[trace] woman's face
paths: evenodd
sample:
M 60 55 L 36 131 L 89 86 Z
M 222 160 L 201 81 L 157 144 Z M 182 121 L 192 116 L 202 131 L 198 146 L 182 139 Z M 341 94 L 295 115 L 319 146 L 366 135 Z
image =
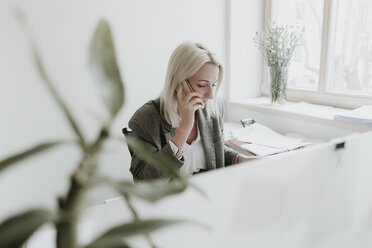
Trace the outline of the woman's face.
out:
M 206 63 L 192 76 L 189 78 L 187 80 L 192 88 L 193 91 L 197 92 L 202 95 L 202 99 L 205 104 L 209 99 L 213 99 L 215 92 L 215 90 L 217 86 L 219 73 L 219 68 L 216 64 Z

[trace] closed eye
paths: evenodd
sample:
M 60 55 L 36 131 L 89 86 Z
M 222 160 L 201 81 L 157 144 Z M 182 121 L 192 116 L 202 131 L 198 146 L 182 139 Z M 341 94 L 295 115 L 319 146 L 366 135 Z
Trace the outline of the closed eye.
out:
M 198 84 L 197 85 L 199 88 L 203 88 L 207 86 L 207 84 Z M 218 85 L 215 83 L 211 85 L 213 86 L 211 87 L 215 87 Z

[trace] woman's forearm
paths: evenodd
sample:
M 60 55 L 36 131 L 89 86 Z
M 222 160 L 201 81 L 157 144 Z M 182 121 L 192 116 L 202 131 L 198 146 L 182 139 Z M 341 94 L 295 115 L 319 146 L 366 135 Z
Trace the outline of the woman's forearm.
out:
M 179 157 L 182 153 L 184 145 L 185 144 L 190 133 L 190 132 L 188 129 L 184 128 L 181 126 L 177 131 L 175 135 L 172 139 L 173 143 L 178 147 L 178 151 L 176 155 L 176 157 Z

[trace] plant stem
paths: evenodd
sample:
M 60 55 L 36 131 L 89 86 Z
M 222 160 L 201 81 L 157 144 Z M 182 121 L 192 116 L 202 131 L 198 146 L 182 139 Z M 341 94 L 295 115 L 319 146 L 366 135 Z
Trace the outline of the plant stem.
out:
M 56 240 L 57 248 L 77 248 L 77 225 L 78 215 L 81 199 L 83 194 L 85 190 L 83 186 L 79 184 L 73 176 L 71 179 L 71 183 L 69 191 L 66 200 L 62 199 L 60 201 L 60 220 L 56 223 L 57 235 Z
M 286 88 L 288 72 L 288 66 L 275 65 L 274 66 L 270 66 L 270 82 L 271 98 L 271 102 L 275 104 L 281 104 L 285 103 L 286 99 Z
M 139 216 L 134 207 L 131 203 L 130 200 L 129 195 L 125 195 L 125 197 L 126 203 L 133 216 L 135 220 L 139 220 Z
M 125 195 L 125 200 L 127 205 L 133 216 L 135 220 L 140 220 L 139 216 L 134 207 L 131 203 L 129 195 Z M 147 240 L 152 248 L 157 248 L 153 241 L 152 241 L 150 236 L 147 234 L 144 235 Z
M 95 142 L 86 150 L 83 158 L 77 170 L 72 176 L 69 190 L 66 198 L 60 199 L 59 203 L 60 217 L 59 221 L 55 224 L 57 231 L 56 243 L 58 248 L 78 248 L 77 237 L 77 224 L 80 211 L 81 203 L 83 196 L 90 185 L 90 181 L 93 177 L 98 165 L 97 161 L 97 157 L 101 149 L 103 143 L 108 136 L 107 128 L 103 128 Z

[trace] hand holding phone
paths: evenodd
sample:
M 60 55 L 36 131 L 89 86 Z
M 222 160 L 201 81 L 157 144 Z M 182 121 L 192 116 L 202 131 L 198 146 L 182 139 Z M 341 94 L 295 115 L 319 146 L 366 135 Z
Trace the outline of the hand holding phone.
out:
M 205 103 L 203 102 L 201 94 L 194 90 L 187 79 L 178 84 L 176 95 L 178 104 L 177 108 L 177 112 L 181 120 L 180 124 L 180 128 L 182 127 L 189 133 L 194 125 L 195 111 L 199 109 L 204 109 Z
M 184 97 L 191 92 L 195 92 L 194 91 L 187 79 L 181 82 L 181 85 L 182 83 Z

